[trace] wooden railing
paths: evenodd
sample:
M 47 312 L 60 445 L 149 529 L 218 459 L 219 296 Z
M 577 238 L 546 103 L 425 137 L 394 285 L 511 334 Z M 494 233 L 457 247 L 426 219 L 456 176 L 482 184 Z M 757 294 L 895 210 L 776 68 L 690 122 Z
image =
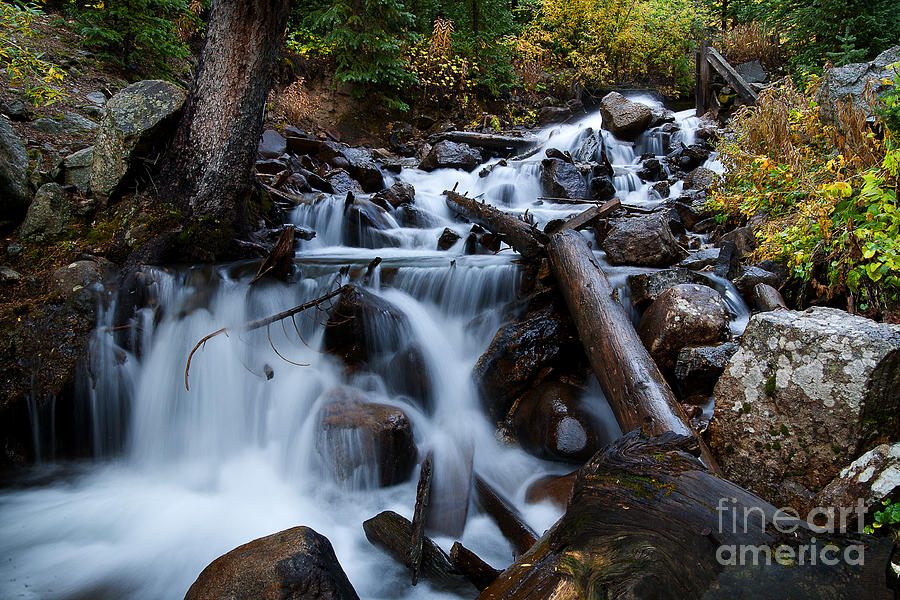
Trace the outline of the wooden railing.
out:
M 711 108 L 712 83 L 710 66 L 725 80 L 746 103 L 755 104 L 759 95 L 754 89 L 722 56 L 714 47 L 710 46 L 705 40 L 701 44 L 696 56 L 696 98 L 697 106 L 696 113 L 698 117 L 704 115 Z

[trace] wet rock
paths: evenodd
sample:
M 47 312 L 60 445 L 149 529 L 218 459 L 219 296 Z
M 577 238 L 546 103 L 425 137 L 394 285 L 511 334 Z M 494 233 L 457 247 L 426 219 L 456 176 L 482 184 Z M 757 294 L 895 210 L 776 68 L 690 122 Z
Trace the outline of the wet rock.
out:
M 659 181 L 650 186 L 650 192 L 654 194 L 657 198 L 664 199 L 668 198 L 671 191 L 669 183 L 666 181 Z M 679 210 L 679 216 L 681 219 L 681 214 Z
M 324 350 L 339 357 L 350 367 L 358 367 L 377 360 L 381 357 L 388 354 L 392 355 L 406 346 L 410 328 L 405 314 L 392 304 L 362 288 L 354 286 L 342 293 L 335 303 L 325 327 L 323 342 Z
M 725 332 L 728 324 L 728 314 L 726 306 L 720 294 L 710 287 L 694 284 L 679 284 L 660 295 L 644 313 L 636 329 L 644 345 L 657 364 L 664 372 L 673 370 L 679 351 L 685 347 L 711 344 L 719 341 Z
M 649 158 L 643 161 L 641 169 L 637 173 L 638 177 L 643 181 L 648 181 L 657 182 L 661 180 L 665 180 L 667 176 L 662 167 L 660 160 L 656 158 Z
M 186 594 L 185 600 L 233 600 L 242 599 L 277 600 L 359 600 L 357 595 L 337 559 L 328 539 L 308 527 L 295 527 L 247 543 L 218 558 L 203 570 Z
M 675 115 L 670 109 L 652 107 L 651 110 L 652 118 L 648 127 L 657 127 L 666 124 L 674 123 L 675 119 Z
M 53 291 L 59 294 L 74 306 L 83 310 L 92 310 L 97 294 L 97 287 L 103 280 L 104 270 L 98 262 L 91 260 L 80 260 L 55 270 L 52 276 Z
M 616 265 L 626 264 L 659 267 L 667 266 L 683 259 L 687 254 L 675 239 L 667 219 L 659 213 L 652 213 L 647 215 L 620 218 L 611 220 L 609 231 L 603 236 L 598 234 L 602 239 L 600 246 L 606 253 L 610 263 Z
M 677 267 L 698 271 L 715 265 L 720 254 L 720 248 L 706 248 L 693 253 L 679 263 Z
M 372 201 L 387 210 L 395 209 L 405 204 L 413 204 L 415 200 L 415 188 L 410 184 L 403 182 L 396 182 L 389 188 L 380 191 L 373 196 Z
M 584 362 L 584 355 L 575 330 L 570 320 L 563 317 L 550 308 L 530 312 L 522 319 L 502 326 L 483 355 L 479 359 L 473 369 L 473 377 L 479 390 L 482 404 L 491 418 L 500 421 L 506 416 L 515 399 L 535 383 L 541 371 L 547 367 L 570 367 Z
M 385 186 L 383 176 L 380 169 L 372 158 L 371 153 L 364 149 L 360 148 L 347 148 L 343 150 L 343 154 L 348 163 L 347 167 L 350 173 L 361 185 L 364 191 L 371 193 L 383 190 Z
M 388 365 L 386 380 L 392 392 L 412 398 L 427 414 L 433 412 L 433 386 L 429 367 L 422 349 L 416 344 L 412 344 L 396 354 Z
M 350 193 L 355 195 L 359 195 L 365 193 L 362 187 L 357 181 L 352 178 L 348 172 L 342 169 L 337 169 L 330 172 L 326 178 L 328 185 L 332 189 L 334 194 L 343 195 Z
M 254 170 L 259 174 L 275 175 L 283 171 L 288 169 L 288 164 L 286 160 L 277 158 L 269 158 L 267 159 L 259 160 L 254 165 Z
M 316 437 L 316 449 L 339 481 L 352 481 L 365 487 L 372 485 L 386 487 L 405 481 L 410 475 L 416 463 L 417 452 L 409 419 L 401 409 L 393 406 L 366 402 L 365 397 L 351 388 L 338 388 L 326 394 L 318 416 L 319 428 Z
M 185 100 L 185 93 L 177 86 L 169 82 L 158 80 L 145 80 L 130 85 L 112 97 L 107 103 L 94 148 L 90 187 L 95 197 L 102 201 L 108 200 L 117 194 L 127 179 L 135 174 L 135 166 L 139 158 L 151 156 L 167 144 Z
M 26 148 L 23 141 L 18 137 L 6 119 L 0 117 L 0 210 L 5 218 L 9 215 L 20 216 L 27 208 L 30 198 L 27 175 L 28 165 L 28 158 Z
M 705 208 L 707 201 L 705 192 L 697 190 L 690 190 L 678 197 L 673 205 L 673 207 L 678 213 L 685 227 L 689 230 L 702 233 L 700 223 L 713 217 L 713 213 Z M 712 223 L 717 224 L 713 218 Z
M 740 346 L 715 387 L 716 407 L 710 427 L 710 445 L 727 478 L 754 491 L 777 505 L 801 507 L 838 474 L 842 468 L 881 439 L 897 439 L 900 410 L 900 326 L 882 324 L 832 308 L 817 307 L 801 312 L 784 310 L 755 314 L 750 320 Z
M 867 116 L 872 116 L 872 108 L 864 98 L 864 90 L 868 84 L 876 95 L 882 95 L 893 87 L 894 72 L 891 65 L 900 61 L 900 44 L 882 52 L 872 62 L 854 63 L 830 69 L 826 73 L 816 98 L 819 105 L 819 116 L 825 123 L 835 123 L 835 103 L 851 101 L 854 106 L 866 112 Z
M 69 155 L 63 161 L 63 182 L 67 185 L 76 187 L 79 193 L 83 195 L 89 194 L 90 188 L 91 167 L 93 160 L 93 145 Z
M 873 506 L 884 498 L 896 498 L 900 482 L 900 443 L 882 444 L 863 454 L 840 472 L 816 497 L 809 505 L 807 512 L 815 507 L 856 510 L 860 501 L 864 507 L 868 508 L 870 516 L 877 509 Z
M 42 240 L 45 236 L 52 236 L 63 232 L 68 225 L 72 217 L 72 208 L 64 190 L 59 184 L 49 183 L 42 186 L 37 192 L 30 206 L 20 231 L 21 237 L 34 237 Z
M 591 198 L 597 201 L 605 201 L 609 200 L 615 196 L 616 191 L 613 180 L 610 176 L 605 174 L 605 169 L 595 169 L 590 178 L 589 189 Z
M 618 138 L 625 140 L 632 140 L 646 130 L 652 119 L 652 112 L 648 106 L 629 100 L 617 92 L 611 92 L 602 99 L 599 106 L 599 110 L 602 116 L 603 128 L 609 130 Z
M 684 180 L 684 190 L 706 190 L 710 189 L 717 176 L 715 172 L 705 167 L 701 166 L 694 169 L 688 174 Z
M 740 276 L 733 280 L 735 287 L 745 299 L 752 300 L 755 288 L 757 284 L 765 284 L 774 287 L 780 285 L 780 281 L 779 276 L 775 274 L 755 266 L 742 267 Z
M 572 163 L 574 162 L 572 156 L 567 152 L 561 150 L 557 148 L 549 148 L 545 150 L 545 156 L 548 158 L 553 158 L 561 160 L 565 162 Z
M 258 153 L 262 158 L 267 159 L 276 158 L 284 154 L 287 150 L 287 141 L 283 136 L 276 131 L 272 130 L 265 130 L 262 135 L 258 147 Z
M 560 509 L 565 509 L 570 498 L 577 473 L 577 471 L 566 475 L 549 475 L 542 477 L 531 484 L 527 489 L 525 493 L 525 502 L 532 504 L 548 501 Z
M 666 156 L 666 160 L 670 165 L 686 173 L 687 173 L 700 166 L 706 161 L 710 153 L 710 147 L 702 142 L 685 147 L 683 146 Z
M 49 117 L 43 117 L 31 122 L 30 127 L 39 132 L 51 134 L 71 134 L 96 130 L 99 126 L 97 123 L 78 114 L 69 112 L 64 114 L 61 118 L 57 119 Z
M 404 227 L 410 227 L 422 229 L 428 229 L 440 226 L 442 222 L 438 217 L 428 212 L 409 204 L 400 205 L 400 207 L 395 214 L 400 225 Z
M 755 233 L 751 225 L 737 228 L 721 236 L 716 242 L 716 247 L 721 247 L 727 242 L 733 242 L 735 245 L 738 259 L 751 253 L 755 250 L 757 243 Z
M 445 140 L 439 142 L 433 146 L 423 160 L 419 163 L 419 168 L 425 171 L 431 171 L 442 168 L 460 169 L 468 171 L 472 171 L 483 162 L 482 154 L 480 150 L 464 144 L 459 144 Z
M 596 162 L 606 165 L 609 162 L 605 155 L 602 138 L 599 133 L 595 132 L 591 128 L 587 128 L 584 132 L 584 138 L 577 150 L 572 153 L 572 157 L 575 162 L 583 163 Z
M 510 424 L 521 446 L 530 453 L 543 458 L 583 463 L 601 447 L 601 440 L 597 432 L 593 417 L 581 406 L 581 390 L 575 386 L 556 381 L 546 381 L 527 391 L 518 399 L 509 416 Z
M 700 274 L 686 268 L 675 268 L 663 270 L 641 273 L 629 276 L 628 281 L 631 293 L 631 305 L 636 306 L 646 304 L 656 299 L 666 291 L 677 285 L 686 284 L 709 285 L 709 279 Z
M 712 393 L 715 384 L 731 357 L 738 350 L 738 345 L 732 341 L 715 346 L 686 347 L 680 350 L 677 356 L 675 368 L 675 376 L 682 397 L 700 394 L 706 396 Z
M 517 192 L 516 186 L 512 184 L 501 184 L 491 188 L 485 193 L 489 200 L 493 200 L 500 204 L 509 206 L 513 204 L 516 198 Z
M 544 195 L 554 198 L 583 199 L 588 198 L 586 179 L 578 167 L 568 162 L 555 158 L 548 158 L 541 161 L 541 183 Z
M 370 201 L 363 198 L 355 198 L 345 209 L 345 238 L 349 245 L 359 247 L 375 247 L 376 240 L 383 243 L 384 239 L 377 237 L 377 232 L 392 228 L 394 224 L 385 211 L 377 205 Z
M 461 236 L 450 228 L 445 228 L 439 238 L 437 246 L 438 250 L 447 250 L 457 243 Z
M 546 106 L 539 109 L 538 114 L 538 120 L 543 125 L 547 125 L 565 122 L 573 116 L 573 111 L 568 107 Z

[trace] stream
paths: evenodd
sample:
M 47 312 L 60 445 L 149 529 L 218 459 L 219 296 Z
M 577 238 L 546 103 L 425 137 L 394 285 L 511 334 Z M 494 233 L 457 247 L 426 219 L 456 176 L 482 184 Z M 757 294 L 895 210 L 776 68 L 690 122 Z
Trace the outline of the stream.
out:
M 366 541 L 361 523 L 385 509 L 412 518 L 418 470 L 405 483 L 380 489 L 373 468 L 340 481 L 327 469 L 316 445 L 316 417 L 324 393 L 337 386 L 351 386 L 374 402 L 398 406 L 410 417 L 420 458 L 433 449 L 436 473 L 464 481 L 470 465 L 510 500 L 539 534 L 549 528 L 562 514 L 554 505 L 525 503 L 525 489 L 541 476 L 571 472 L 573 465 L 542 460 L 502 441 L 480 406 L 471 371 L 503 321 L 504 305 L 516 299 L 520 276 L 517 255 L 505 246 L 496 254 L 465 255 L 465 239 L 471 226 L 456 221 L 440 193 L 453 187 L 517 215 L 527 212 L 540 225 L 581 212 L 589 206 L 540 201 L 540 154 L 502 167 L 488 160 L 489 176 L 444 168 L 430 173 L 411 168 L 385 175 L 387 185 L 400 180 L 416 187 L 415 205 L 433 225 L 423 228 L 395 226 L 356 248 L 347 243 L 341 195 L 296 208 L 289 221 L 317 232 L 315 239 L 301 242 L 295 259 L 302 276 L 292 283 L 264 282 L 248 287 L 259 261 L 152 271 L 156 308 L 139 311 L 142 335 L 134 340 L 134 353 L 123 350 L 107 330 L 114 324 L 115 294 L 109 291 L 92 344 L 87 427 L 91 428 L 95 459 L 73 463 L 54 460 L 52 427 L 36 410 L 33 422 L 40 463 L 0 490 L 0 598 L 141 599 L 181 598 L 207 563 L 249 540 L 302 524 L 328 537 L 344 570 L 361 598 L 457 598 L 423 583 L 410 588 L 408 571 Z M 242 333 L 240 324 L 293 307 L 349 282 L 362 284 L 367 265 L 377 256 L 384 260 L 366 283 L 368 289 L 402 310 L 410 324 L 409 341 L 420 349 L 435 393 L 432 414 L 391 393 L 383 377 L 370 373 L 346 374 L 337 358 L 320 351 L 325 314 L 313 311 L 265 329 Z M 633 145 L 600 131 L 601 117 L 594 113 L 576 123 L 540 129 L 536 142 L 575 153 L 591 135 L 602 135 L 615 172 L 614 183 L 622 203 L 650 207 L 657 203 L 637 176 L 641 153 L 664 154 L 660 128 L 643 133 Z M 512 549 L 490 518 L 471 508 L 460 541 L 499 570 L 512 562 Z M 584 404 L 591 407 L 608 442 L 622 433 L 593 377 Z M 732 331 L 740 333 L 749 311 L 729 283 L 721 281 L 733 318 Z M 681 141 L 690 144 L 699 121 L 689 110 L 675 115 Z M 603 267 L 611 281 L 627 298 L 626 277 L 647 268 Z M 209 340 L 193 355 L 188 390 L 184 386 L 187 355 L 201 338 L 225 326 L 230 331 Z M 437 251 L 436 242 L 446 226 L 462 237 L 449 251 Z M 448 551 L 455 538 L 436 536 L 435 541 Z M 348 453 L 359 450 L 353 436 L 345 441 Z M 681 183 L 672 186 L 671 197 L 679 196 Z

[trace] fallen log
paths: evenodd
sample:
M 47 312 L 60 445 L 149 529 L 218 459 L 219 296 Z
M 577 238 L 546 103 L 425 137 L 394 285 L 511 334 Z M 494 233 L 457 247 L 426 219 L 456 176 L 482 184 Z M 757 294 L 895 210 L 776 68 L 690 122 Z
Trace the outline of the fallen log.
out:
M 568 230 L 578 230 L 583 229 L 592 225 L 597 221 L 608 216 L 621 207 L 621 201 L 617 198 L 613 198 L 605 203 L 601 206 L 594 206 L 575 216 L 569 219 L 560 227 L 559 231 Z
M 272 249 L 262 262 L 257 273 L 248 285 L 253 285 L 264 277 L 270 277 L 274 279 L 284 281 L 291 273 L 293 269 L 295 229 L 292 224 L 282 229 Z
M 480 225 L 499 237 L 528 260 L 540 260 L 544 253 L 545 235 L 535 227 L 486 203 L 481 203 L 474 199 L 464 196 L 448 189 L 444 193 L 448 207 L 470 220 Z
M 523 520 L 521 516 L 515 508 L 496 491 L 493 487 L 477 474 L 474 475 L 474 485 L 478 503 L 485 512 L 492 518 L 508 541 L 512 544 L 516 555 L 525 554 L 537 540 L 537 535 Z
M 649 435 L 659 435 L 669 431 L 685 435 L 697 435 L 689 425 L 689 419 L 639 338 L 629 318 L 595 259 L 584 237 L 573 231 L 561 231 L 551 237 L 548 249 L 551 268 L 574 321 L 589 361 L 622 431 L 641 429 Z M 716 473 L 720 472 L 705 443 L 697 437 L 704 462 Z
M 493 568 L 470 550 L 457 541 L 452 545 L 449 557 L 451 564 L 471 583 L 480 591 L 484 589 L 494 582 L 502 571 Z
M 267 326 L 280 320 L 285 319 L 308 309 L 320 306 L 333 297 L 338 296 L 353 286 L 345 285 L 337 289 L 322 296 L 316 298 L 310 301 L 268 317 L 263 318 L 248 322 L 244 325 L 244 329 L 248 331 Z
M 428 505 L 431 488 L 433 461 L 433 451 L 429 451 L 425 459 L 421 464 L 419 480 L 417 486 L 416 500 L 411 528 L 412 532 L 406 563 L 412 572 L 412 586 L 417 585 L 422 562 L 425 533 L 426 510 Z
M 541 540 L 483 591 L 478 600 L 571 600 L 589 598 L 752 600 L 763 598 L 836 600 L 849 598 L 892 599 L 887 580 L 893 544 L 887 539 L 856 533 L 857 517 L 852 514 L 847 532 L 817 530 L 803 520 L 792 517 L 739 486 L 712 474 L 692 456 L 697 439 L 670 433 L 649 439 L 633 431 L 600 451 L 579 471 L 566 513 Z
M 400 564 L 406 565 L 407 552 L 413 529 L 412 522 L 392 511 L 384 511 L 362 523 L 366 537 L 370 543 L 384 551 Z M 423 554 L 421 564 L 421 575 L 437 586 L 449 590 L 471 589 L 468 581 L 451 563 L 445 552 L 430 539 L 426 537 L 423 540 Z
M 520 152 L 534 145 L 536 140 L 529 138 L 518 137 L 503 135 L 461 131 L 449 131 L 430 138 L 428 142 L 433 144 L 445 140 L 457 143 L 463 143 L 470 146 L 499 151 Z

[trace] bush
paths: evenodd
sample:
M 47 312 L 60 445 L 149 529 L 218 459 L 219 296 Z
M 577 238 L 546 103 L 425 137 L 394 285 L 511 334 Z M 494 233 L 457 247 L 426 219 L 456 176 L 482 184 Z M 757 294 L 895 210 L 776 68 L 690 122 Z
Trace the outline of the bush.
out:
M 35 105 L 48 105 L 68 97 L 68 94 L 61 89 L 60 85 L 64 78 L 64 72 L 57 66 L 44 60 L 41 53 L 34 53 L 30 47 L 29 40 L 34 34 L 31 26 L 34 17 L 42 13 L 32 5 L 23 7 L 6 3 L 0 3 L 0 62 L 11 82 L 15 85 L 22 85 L 25 96 Z

